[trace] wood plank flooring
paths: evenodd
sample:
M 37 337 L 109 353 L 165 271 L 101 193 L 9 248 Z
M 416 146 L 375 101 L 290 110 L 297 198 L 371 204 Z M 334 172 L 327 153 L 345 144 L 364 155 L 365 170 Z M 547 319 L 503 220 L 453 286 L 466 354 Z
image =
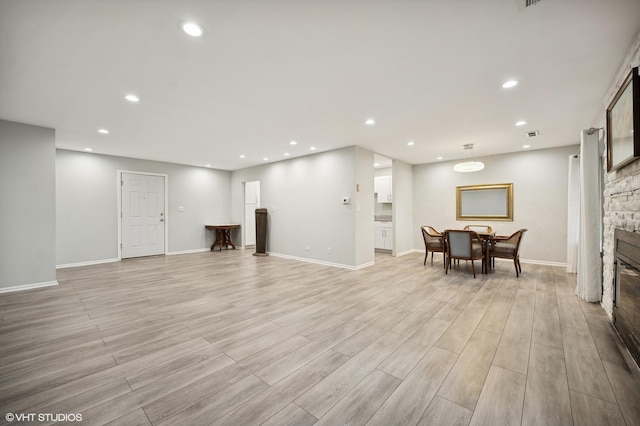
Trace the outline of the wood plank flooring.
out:
M 439 262 L 422 266 L 423 255 L 417 253 L 397 258 L 377 254 L 375 266 L 354 272 L 275 257 L 253 257 L 248 249 L 148 258 L 58 270 L 59 286 L 0 295 L 0 424 L 10 424 L 6 413 L 81 413 L 84 425 L 462 425 L 527 425 L 640 424 L 640 382 L 636 371 L 628 366 L 603 308 L 585 303 L 574 297 L 575 277 L 556 267 L 525 264 L 519 279 L 509 262 L 498 262 L 495 272 L 472 279 L 470 265 L 461 264 L 445 275 Z

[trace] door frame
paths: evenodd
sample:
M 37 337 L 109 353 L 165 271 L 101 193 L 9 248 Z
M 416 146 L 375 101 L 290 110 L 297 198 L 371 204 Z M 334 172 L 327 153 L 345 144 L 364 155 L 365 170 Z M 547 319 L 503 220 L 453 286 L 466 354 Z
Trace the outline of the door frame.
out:
M 164 210 L 165 214 L 164 227 L 164 255 L 168 254 L 168 224 L 169 220 L 168 203 L 168 174 L 155 173 L 117 169 L 116 177 L 117 197 L 117 227 L 118 231 L 117 240 L 117 259 L 122 261 L 122 181 L 122 174 L 127 173 L 143 175 L 158 176 L 164 177 Z
M 242 226 L 241 239 L 241 245 L 244 250 L 247 245 L 246 237 L 247 223 L 246 218 L 247 220 L 246 213 L 246 184 L 252 182 L 258 182 L 259 189 L 258 191 L 259 193 L 258 198 L 260 202 L 257 203 L 259 208 L 262 200 L 261 193 L 261 189 L 260 180 L 248 180 L 242 182 L 242 221 L 241 228 Z

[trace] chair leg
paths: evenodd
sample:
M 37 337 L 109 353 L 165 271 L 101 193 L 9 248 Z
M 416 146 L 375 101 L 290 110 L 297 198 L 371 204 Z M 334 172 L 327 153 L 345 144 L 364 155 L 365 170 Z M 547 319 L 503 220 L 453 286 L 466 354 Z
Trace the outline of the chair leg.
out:
M 475 269 L 474 260 L 471 260 L 472 266 L 473 277 L 476 278 Z
M 433 259 L 434 253 L 432 250 L 431 255 L 431 264 L 433 267 Z
M 425 258 L 423 264 L 424 265 L 426 265 L 426 263 L 428 256 L 428 250 L 425 250 Z
M 514 259 L 514 264 L 516 272 L 516 276 L 519 277 L 518 262 L 518 261 L 515 257 Z
M 445 274 L 449 273 L 448 272 L 449 267 L 450 269 L 451 264 L 451 260 L 449 257 L 445 262 Z

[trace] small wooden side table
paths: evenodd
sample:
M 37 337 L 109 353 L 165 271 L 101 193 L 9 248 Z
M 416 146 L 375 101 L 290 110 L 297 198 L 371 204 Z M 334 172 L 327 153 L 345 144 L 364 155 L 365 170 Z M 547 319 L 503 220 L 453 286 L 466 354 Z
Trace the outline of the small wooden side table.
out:
M 215 231 L 216 237 L 214 242 L 211 247 L 211 251 L 213 251 L 215 246 L 219 244 L 221 252 L 223 246 L 227 248 L 230 246 L 234 249 L 236 248 L 231 239 L 231 230 L 240 228 L 240 224 L 223 224 L 219 225 L 205 225 L 205 228 L 211 230 Z

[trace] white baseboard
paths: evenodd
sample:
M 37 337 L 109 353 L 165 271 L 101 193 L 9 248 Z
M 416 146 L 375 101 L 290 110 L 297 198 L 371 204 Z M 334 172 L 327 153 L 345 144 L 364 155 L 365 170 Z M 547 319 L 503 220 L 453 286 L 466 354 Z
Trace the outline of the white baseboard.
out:
M 420 251 L 416 249 L 410 249 L 396 254 L 395 257 L 399 257 L 410 254 L 415 253 Z M 424 250 L 421 252 L 424 253 Z
M 45 282 L 28 284 L 9 287 L 0 287 L 0 293 L 4 293 L 20 291 L 40 288 L 58 285 L 57 279 L 53 281 Z
M 188 254 L 199 253 L 203 252 L 210 251 L 210 248 L 206 247 L 208 248 L 203 248 L 187 250 L 179 251 L 168 252 L 167 255 L 177 255 Z
M 525 259 L 521 258 L 520 261 L 521 263 L 541 265 L 552 266 L 566 267 L 567 266 L 566 262 L 560 262 L 540 260 L 530 259 Z M 425 249 L 414 249 L 413 252 L 425 254 Z M 513 260 L 508 259 L 496 258 L 496 260 L 501 261 L 513 262 Z
M 90 261 L 81 262 L 65 264 L 56 265 L 56 269 L 70 268 L 73 267 L 88 266 L 107 263 L 117 262 L 121 259 L 114 258 L 112 259 L 106 259 Z
M 375 265 L 375 263 L 376 262 L 372 261 L 370 262 L 355 266 L 354 269 L 354 270 L 358 270 L 362 269 Z
M 355 266 L 336 263 L 307 258 L 299 257 L 290 255 L 282 254 L 271 252 L 269 252 L 269 255 L 288 259 L 317 264 L 320 265 L 333 267 L 345 269 L 354 270 L 370 266 L 369 264 Z
M 565 269 L 567 265 L 566 262 L 561 262 L 545 261 L 541 260 L 525 259 L 520 259 L 520 263 L 531 264 L 553 266 L 565 267 Z M 501 259 L 499 260 L 509 261 L 513 262 L 512 261 L 508 259 Z

